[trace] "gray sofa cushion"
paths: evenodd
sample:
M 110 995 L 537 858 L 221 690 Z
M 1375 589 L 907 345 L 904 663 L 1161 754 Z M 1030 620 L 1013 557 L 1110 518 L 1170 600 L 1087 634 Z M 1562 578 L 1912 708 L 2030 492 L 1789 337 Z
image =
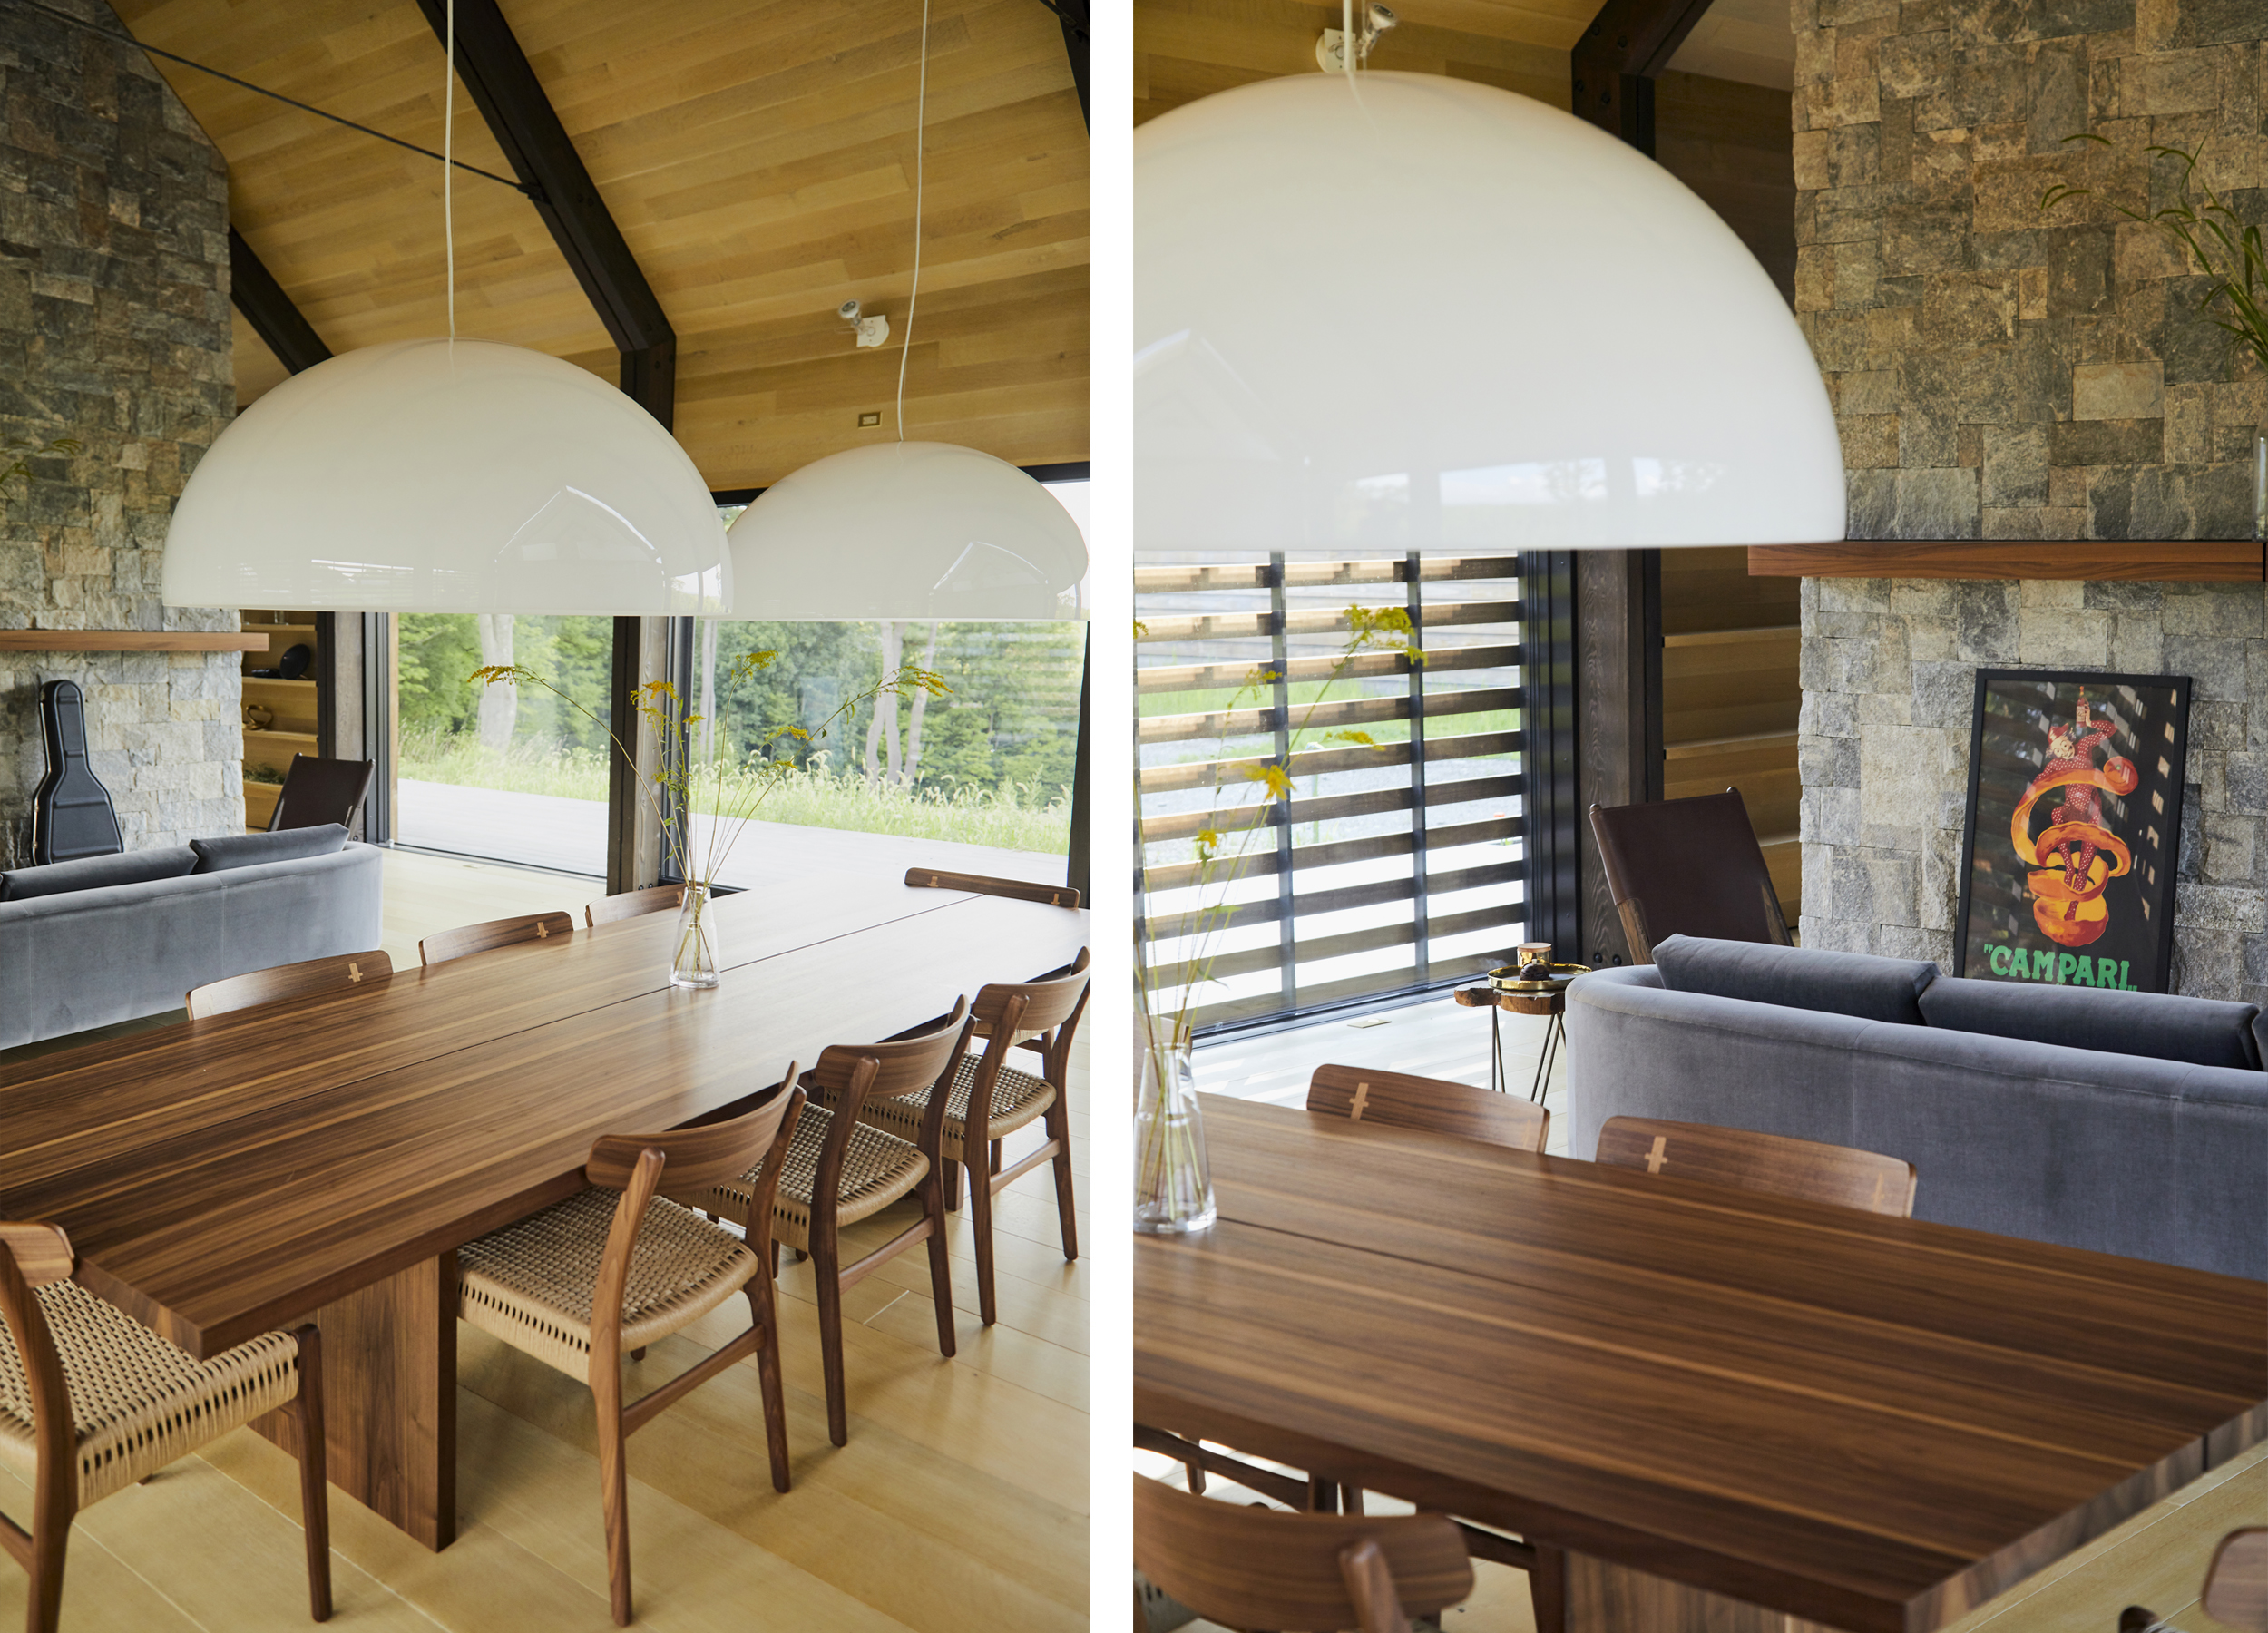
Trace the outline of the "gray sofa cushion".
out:
M 181 1008 L 188 989 L 249 971 L 377 947 L 383 938 L 383 852 L 368 845 L 352 844 L 329 855 L 0 904 L 0 1049 Z
M 1582 975 L 1569 988 L 1567 1012 L 1572 1154 L 1591 1157 L 1603 1122 L 1615 1115 L 1646 1116 L 1747 1129 L 1881 1152 L 1914 1163 L 1919 1174 L 1915 1217 L 2258 1279 L 2268 1268 L 2268 1073 L 2105 1053 L 1932 1027 L 1884 1024 L 1838 1015 L 1666 991 L 1656 970 L 1637 966 Z
M 342 825 L 329 824 L 310 827 L 192 840 L 191 847 L 199 858 L 195 871 L 201 874 L 321 856 L 341 851 L 347 841 L 347 830 Z
M 1654 958 L 1665 989 L 1903 1024 L 1924 1024 L 1919 996 L 1940 974 L 1936 963 L 1760 944 L 1719 941 L 1675 934 L 1655 946 Z
M 1929 1026 L 2106 1053 L 2241 1070 L 2259 1070 L 2263 1061 L 2253 1031 L 2260 1012 L 2255 1005 L 2165 994 L 1942 977 L 1921 995 L 1920 1006 Z
M 53 895 L 181 876 L 192 872 L 199 859 L 189 847 L 164 847 L 90 857 L 0 873 L 0 900 L 23 900 Z

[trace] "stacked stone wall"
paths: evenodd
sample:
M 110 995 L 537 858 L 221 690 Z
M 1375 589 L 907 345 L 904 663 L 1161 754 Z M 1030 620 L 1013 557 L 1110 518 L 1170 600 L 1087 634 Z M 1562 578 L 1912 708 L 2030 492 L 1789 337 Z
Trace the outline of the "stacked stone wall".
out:
M 2249 538 L 2254 437 L 2268 417 L 2262 370 L 2198 311 L 2207 283 L 2158 234 L 2116 210 L 2155 210 L 2176 197 L 2178 170 L 2152 143 L 2204 152 L 2199 176 L 2248 221 L 2268 213 L 2268 144 L 2262 122 L 2268 3 L 2243 0 L 1795 0 L 1799 64 L 1793 110 L 1798 201 L 1796 307 L 1835 402 L 1849 474 L 1853 538 L 2086 539 Z M 2185 675 L 2195 682 L 2175 918 L 2176 990 L 2268 1002 L 2268 594 L 2260 584 L 1813 580 L 1804 585 L 1802 768 L 1806 944 L 1952 961 L 1975 670 L 2027 667 Z M 2041 196 L 2057 181 L 2090 191 L 2042 211 Z M 2085 130 L 2108 143 L 2066 142 Z
M 2261 369 L 2198 309 L 2209 283 L 2157 230 L 2120 213 L 2157 210 L 2177 198 L 2182 167 L 2151 145 L 2202 152 L 2198 176 L 2248 221 L 2268 214 L 2268 153 L 2261 115 L 2268 5 L 2250 0 L 1794 0 L 1799 60 L 1793 107 L 1797 190 L 1797 312 L 1823 367 L 1843 429 L 1853 538 L 2224 539 L 2251 536 L 2253 437 L 2268 418 Z M 2043 194 L 2058 183 L 2087 191 L 2042 210 Z M 2085 131 L 2108 144 L 2065 140 Z
M 160 601 L 162 545 L 172 505 L 196 460 L 233 415 L 226 170 L 220 154 L 140 51 L 24 8 L 12 8 L 0 36 L 0 434 L 40 445 L 73 437 L 79 453 L 32 456 L 29 472 L 0 488 L 0 629 L 226 630 L 237 627 L 234 610 L 166 610 Z M 0 652 L 0 861 L 23 851 L 30 797 L 44 768 L 36 697 L 47 679 L 73 678 L 87 694 L 93 768 L 111 791 L 130 849 L 241 828 L 239 658 L 236 654 Z M 70 7 L 114 29 L 118 19 L 97 0 Z

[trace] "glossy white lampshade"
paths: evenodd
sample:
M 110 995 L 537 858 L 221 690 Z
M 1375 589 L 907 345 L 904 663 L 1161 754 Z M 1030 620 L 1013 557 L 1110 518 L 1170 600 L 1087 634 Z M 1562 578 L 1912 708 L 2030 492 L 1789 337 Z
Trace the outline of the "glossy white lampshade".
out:
M 1136 543 L 1152 550 L 1441 549 L 1486 551 L 1819 542 L 1843 537 L 1846 501 L 1839 435 L 1818 366 L 1785 301 L 1749 251 L 1707 205 L 1657 164 L 1599 129 L 1530 98 L 1440 75 L 1371 73 L 1276 78 L 1209 96 L 1147 122 L 1134 137 Z
M 729 529 L 738 619 L 796 621 L 1048 621 L 1084 619 L 1088 613 L 1078 591 L 1089 563 L 1081 532 L 1065 507 L 1038 482 L 1012 464 L 956 444 L 911 442 L 873 444 L 823 457 L 783 478 L 752 503 Z
M 731 581 L 721 523 L 701 474 L 667 431 L 632 399 L 587 371 L 541 353 L 487 342 L 431 338 L 369 347 L 335 357 L 274 386 L 224 431 L 192 474 L 174 510 L 163 555 L 163 598 L 167 604 L 425 612 L 710 616 L 730 611 Z

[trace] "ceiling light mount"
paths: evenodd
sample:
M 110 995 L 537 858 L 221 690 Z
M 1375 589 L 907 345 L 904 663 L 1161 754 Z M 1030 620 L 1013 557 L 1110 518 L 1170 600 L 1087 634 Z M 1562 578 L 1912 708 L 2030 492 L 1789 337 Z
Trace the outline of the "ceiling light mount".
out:
M 1355 32 L 1355 63 L 1358 67 L 1365 62 L 1382 35 L 1398 25 L 1398 17 L 1393 9 L 1374 0 L 1361 10 L 1361 22 Z M 1344 53 L 1345 32 L 1340 29 L 1325 29 L 1315 47 L 1318 64 L 1326 73 L 1344 73 L 1347 67 Z
M 857 347 L 880 347 L 888 339 L 889 323 L 886 315 L 864 316 L 860 301 L 855 298 L 844 301 L 838 308 L 837 316 L 855 330 Z

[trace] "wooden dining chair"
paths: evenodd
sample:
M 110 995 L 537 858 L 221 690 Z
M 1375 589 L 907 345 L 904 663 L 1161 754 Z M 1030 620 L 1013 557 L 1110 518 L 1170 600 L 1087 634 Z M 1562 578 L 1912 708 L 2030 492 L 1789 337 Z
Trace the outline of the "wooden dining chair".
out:
M 1444 1134 L 1530 1151 L 1544 1150 L 1550 1115 L 1541 1105 L 1510 1096 L 1439 1079 L 1326 1063 L 1313 1071 L 1305 1106 L 1309 1112 L 1344 1116 L 1356 1122 Z
M 610 1135 L 594 1141 L 583 1173 L 591 1188 L 458 1249 L 461 1318 L 589 1385 L 594 1396 L 611 1609 L 617 1626 L 632 1622 L 626 1439 L 687 1393 L 752 1354 L 757 1358 L 772 1482 L 784 1494 L 791 1484 L 769 1228 L 772 1203 L 806 1099 L 789 1076 L 744 1114 L 660 1133 Z M 750 1328 L 691 1368 L 633 1402 L 623 1399 L 622 1356 L 634 1355 L 727 1302 L 738 1292 L 750 1305 Z M 701 1217 L 687 1201 L 713 1208 L 712 1187 L 742 1174 L 750 1179 L 730 1217 L 745 1227 L 744 1238 Z
M 419 946 L 422 964 L 432 965 L 501 947 L 525 943 L 557 942 L 562 945 L 573 934 L 572 918 L 563 911 L 495 920 L 439 932 L 420 940 Z
M 948 889 L 1019 899 L 1073 909 L 1081 905 L 1081 892 L 1067 885 L 1051 885 L 1024 881 L 924 868 L 909 869 L 904 882 L 907 886 Z
M 1453 1523 L 1439 1516 L 1357 1517 L 1287 1512 L 1205 1500 L 1138 1475 L 1134 1477 L 1133 1547 L 1135 1564 L 1158 1589 L 1208 1619 L 1234 1628 L 1298 1628 L 1316 1632 L 1409 1633 L 1411 1614 L 1430 1615 L 1466 1600 L 1475 1583 L 1463 1540 Z
M 1089 951 L 1083 948 L 1072 964 L 1053 977 L 1020 984 L 987 984 L 972 1005 L 973 1031 L 986 1040 L 981 1056 L 962 1055 L 953 1068 L 942 1128 L 943 1186 L 946 1208 L 955 1207 L 956 1169 L 967 1167 L 982 1325 L 997 1322 L 992 1204 L 995 1196 L 1041 1164 L 1051 1162 L 1061 1239 L 1066 1261 L 1078 1259 L 1078 1245 L 1068 1118 L 1068 1068 L 1073 1040 L 1089 995 Z M 896 1100 L 868 1100 L 858 1114 L 862 1121 L 911 1142 L 919 1140 L 933 1096 L 927 1089 Z M 1043 1117 L 1047 1137 L 1039 1149 L 1003 1169 L 1002 1143 L 1005 1137 Z M 1007 1064 L 1012 1050 L 1037 1046 L 1042 1057 L 1041 1073 L 1036 1077 Z M 988 1130 L 971 1139 L 970 1129 Z
M 332 1614 L 319 1336 L 314 1325 L 266 1334 L 200 1362 L 113 1305 L 72 1282 L 75 1256 L 62 1227 L 37 1223 L 0 1223 L 0 1310 L 11 1345 L 0 1350 L 0 1462 L 31 1488 L 31 1529 L 0 1516 L 0 1541 L 29 1574 L 27 1633 L 53 1633 L 57 1627 L 70 1530 L 75 1514 L 266 1413 L 281 1410 L 293 1421 L 299 1446 L 300 1490 L 311 1615 L 319 1623 Z
M 677 910 L 681 905 L 684 886 L 680 885 L 662 885 L 644 889 L 626 892 L 608 896 L 586 905 L 586 924 L 591 928 L 657 912 Z
M 1901 1217 L 1911 1216 L 1918 1176 L 1913 1165 L 1901 1159 L 1864 1150 L 1731 1128 L 1623 1116 L 1609 1118 L 1600 1130 L 1596 1160 L 1601 1164 L 1687 1178 L 1750 1190 L 1853 1208 Z
M 2209 1564 L 2198 1607 L 2215 1623 L 2245 1633 L 2268 1633 L 2268 1528 L 2253 1527 L 2229 1532 L 2220 1542 Z M 2116 1633 L 2180 1633 L 2174 1624 L 2144 1607 L 2129 1605 L 2121 1612 Z
M 2249 1528 L 2228 1533 L 2216 1550 L 2201 1598 L 2201 1607 L 2209 1617 L 2247 1633 L 2268 1633 L 2268 1528 Z
M 322 958 L 254 972 L 208 983 L 188 992 L 184 1000 L 191 1020 L 198 1020 L 338 989 L 372 985 L 389 980 L 394 966 L 383 949 Z
M 928 1091 L 952 1071 L 970 1036 L 966 999 L 927 1032 L 877 1043 L 828 1047 L 801 1082 L 812 1100 L 797 1124 L 772 1206 L 772 1254 L 782 1242 L 812 1258 L 815 1272 L 830 1438 L 835 1446 L 846 1445 L 847 1427 L 842 1325 L 842 1295 L 892 1257 L 926 1241 L 940 1351 L 947 1358 L 955 1354 L 949 1265 L 939 1171 L 944 1094 L 933 1094 L 914 1139 L 905 1139 L 861 1120 L 865 1106 Z M 840 1228 L 870 1217 L 910 1193 L 919 1198 L 922 1219 L 849 1265 L 841 1263 Z M 727 1214 L 749 1207 L 755 1176 L 746 1173 L 717 1186 L 700 1206 Z

